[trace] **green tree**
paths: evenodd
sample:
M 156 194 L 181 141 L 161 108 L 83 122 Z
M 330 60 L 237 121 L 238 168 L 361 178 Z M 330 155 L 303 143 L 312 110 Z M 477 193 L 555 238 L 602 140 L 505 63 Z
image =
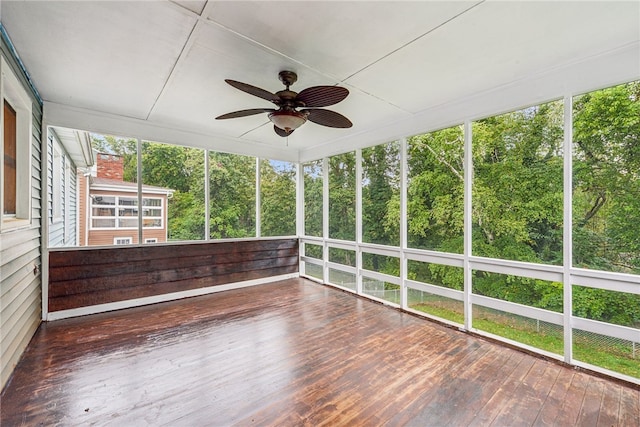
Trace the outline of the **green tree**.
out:
M 329 158 L 329 235 L 331 238 L 344 240 L 355 241 L 355 152 L 349 152 L 339 155 L 333 156 Z
M 261 235 L 266 236 L 277 236 L 296 235 L 296 172 L 295 165 L 291 163 L 279 162 L 275 162 L 263 159 L 260 163 L 261 189 Z
M 142 180 L 144 185 L 158 186 L 174 190 L 173 196 L 169 199 L 168 208 L 168 240 L 203 240 L 205 236 L 204 211 L 204 150 L 145 141 L 142 145 Z
M 399 145 L 396 141 L 364 149 L 362 151 L 363 176 L 362 197 L 362 213 L 363 241 L 365 242 L 399 246 L 399 211 L 395 211 L 400 206 L 394 203 L 392 199 L 399 199 Z
M 255 236 L 255 167 L 256 161 L 254 157 L 214 152 L 210 152 L 210 236 L 215 239 L 249 237 Z
M 322 161 L 319 160 L 303 164 L 303 171 L 304 197 L 304 234 L 310 236 L 322 237 L 323 228 L 323 204 Z
M 589 93 L 576 98 L 574 105 L 574 118 L 573 122 L 575 147 L 573 185 L 574 266 L 639 274 L 640 272 L 640 167 L 640 81 L 622 85 Z
M 408 164 L 409 174 L 407 207 L 408 217 L 408 243 L 410 247 L 456 253 L 463 253 L 463 234 L 464 172 L 463 168 L 464 154 L 464 140 L 462 126 L 455 126 L 447 129 L 411 137 L 408 142 Z
M 562 229 L 563 183 L 562 178 L 563 108 L 561 102 L 554 102 L 482 120 L 473 123 L 473 153 L 474 169 L 473 192 L 473 251 L 475 255 L 523 261 L 556 264 L 562 264 Z

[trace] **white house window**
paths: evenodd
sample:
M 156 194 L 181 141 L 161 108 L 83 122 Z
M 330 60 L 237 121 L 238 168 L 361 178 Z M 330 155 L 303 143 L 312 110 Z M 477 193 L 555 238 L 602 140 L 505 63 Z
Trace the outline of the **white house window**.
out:
M 31 185 L 31 141 L 32 101 L 14 73 L 3 58 L 0 62 L 0 102 L 2 106 L 0 116 L 2 139 L 0 146 L 0 187 L 2 191 L 2 197 L 0 197 L 0 212 L 2 213 L 1 230 L 27 225 L 30 223 Z
M 3 157 L 4 169 L 3 178 L 4 176 L 3 190 L 4 194 L 3 199 L 4 204 L 3 209 L 3 214 L 15 216 L 16 212 L 16 180 L 17 176 L 16 161 L 16 130 L 17 116 L 16 112 L 9 102 L 5 100 L 3 110 L 4 126 Z
M 91 196 L 91 229 L 136 229 L 138 226 L 138 201 L 137 197 L 122 196 L 108 196 L 110 195 L 98 196 Z M 143 206 L 142 210 L 143 218 L 143 228 L 163 228 L 163 204 L 161 198 L 143 198 Z
M 115 238 L 114 239 L 114 245 L 128 245 L 132 244 L 133 240 L 132 237 L 117 237 Z

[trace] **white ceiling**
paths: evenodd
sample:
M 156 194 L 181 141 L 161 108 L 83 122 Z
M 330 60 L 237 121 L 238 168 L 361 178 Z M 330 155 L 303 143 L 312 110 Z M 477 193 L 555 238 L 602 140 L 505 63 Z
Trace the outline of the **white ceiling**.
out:
M 1 1 L 1 21 L 45 102 L 45 112 L 52 124 L 216 149 L 295 160 L 328 154 L 492 113 L 570 93 L 640 77 L 640 2 L 490 1 L 173 1 Z M 275 92 L 284 88 L 276 76 L 280 70 L 294 70 L 299 80 L 291 89 L 298 91 L 313 85 L 341 85 L 351 90 L 348 99 L 329 108 L 349 117 L 354 124 L 352 129 L 331 129 L 308 122 L 287 139 L 276 136 L 265 114 L 223 121 L 213 120 L 220 114 L 247 108 L 271 108 L 271 103 L 228 86 L 223 79 L 231 78 Z

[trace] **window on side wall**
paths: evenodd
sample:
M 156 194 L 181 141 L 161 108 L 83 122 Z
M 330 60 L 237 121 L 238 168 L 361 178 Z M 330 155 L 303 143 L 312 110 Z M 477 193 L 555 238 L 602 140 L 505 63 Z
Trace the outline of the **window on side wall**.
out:
M 30 165 L 31 149 L 31 132 L 32 114 L 31 99 L 14 73 L 9 67 L 3 57 L 0 63 L 1 86 L 0 100 L 2 107 L 0 119 L 2 132 L 2 142 L 0 146 L 0 177 L 2 192 L 0 200 L 0 212 L 2 212 L 2 219 L 0 223 L 0 231 L 30 225 L 31 181 L 31 169 Z
M 132 237 L 115 237 L 114 240 L 114 245 L 128 245 L 132 244 L 133 240 Z

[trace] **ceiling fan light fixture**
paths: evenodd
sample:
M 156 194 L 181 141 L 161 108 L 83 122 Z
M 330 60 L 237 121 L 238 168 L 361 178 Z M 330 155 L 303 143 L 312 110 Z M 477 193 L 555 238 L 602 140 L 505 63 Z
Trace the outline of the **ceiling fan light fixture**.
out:
M 290 132 L 296 129 L 302 125 L 307 121 L 306 114 L 300 112 L 292 111 L 277 111 L 269 114 L 269 119 L 273 122 L 275 126 L 287 132 Z
M 237 89 L 275 104 L 279 108 L 257 108 L 240 110 L 218 116 L 215 120 L 238 118 L 267 112 L 270 120 L 274 124 L 273 129 L 278 136 L 287 137 L 296 129 L 304 124 L 307 120 L 318 125 L 334 128 L 349 128 L 353 126 L 349 119 L 337 112 L 321 108 L 339 103 L 347 97 L 349 92 L 346 88 L 335 86 L 311 86 L 297 93 L 288 88 L 298 79 L 294 71 L 280 71 L 279 76 L 286 89 L 273 93 L 249 84 L 225 78 L 226 83 Z M 303 110 L 296 110 L 303 107 Z

